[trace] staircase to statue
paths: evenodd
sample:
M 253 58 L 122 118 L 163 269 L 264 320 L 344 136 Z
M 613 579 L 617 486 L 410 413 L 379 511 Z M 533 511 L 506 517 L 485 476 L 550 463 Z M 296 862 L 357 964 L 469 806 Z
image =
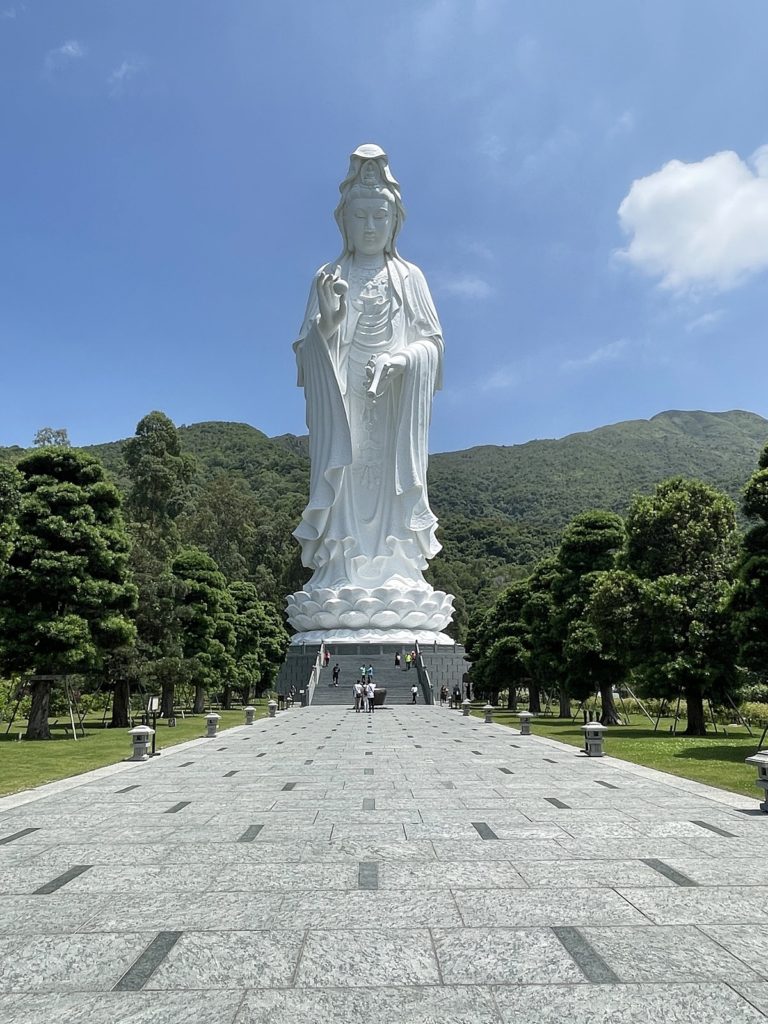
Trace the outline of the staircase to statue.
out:
M 337 704 L 353 704 L 352 688 L 355 682 L 360 676 L 360 669 L 363 664 L 372 665 L 374 686 L 387 688 L 385 704 L 403 704 L 412 702 L 411 687 L 415 682 L 418 688 L 417 703 L 424 704 L 424 698 L 416 669 L 405 670 L 403 664 L 397 669 L 394 665 L 394 653 L 364 655 L 360 654 L 342 654 L 336 655 L 332 653 L 329 665 L 321 671 L 312 702 L 313 706 Z M 332 686 L 332 669 L 337 662 L 340 668 L 339 687 Z
M 373 665 L 375 686 L 387 688 L 386 705 L 412 703 L 411 687 L 415 682 L 418 687 L 417 703 L 430 703 L 430 691 L 436 703 L 439 699 L 440 688 L 445 684 L 450 694 L 457 683 L 461 685 L 463 677 L 469 667 L 464 658 L 464 649 L 459 645 L 433 648 L 425 646 L 421 648 L 422 669 L 415 666 L 406 671 L 404 663 L 405 647 L 395 644 L 374 643 L 370 644 L 331 644 L 329 648 L 331 656 L 328 666 L 322 669 L 311 702 L 313 706 L 338 705 L 353 705 L 353 685 L 360 676 L 361 665 Z M 291 647 L 276 680 L 277 692 L 286 694 L 292 686 L 298 701 L 300 692 L 307 686 L 319 649 L 314 647 Z M 332 686 L 332 672 L 335 664 L 340 665 L 339 687 Z M 401 652 L 401 666 L 395 668 L 394 661 L 396 651 Z

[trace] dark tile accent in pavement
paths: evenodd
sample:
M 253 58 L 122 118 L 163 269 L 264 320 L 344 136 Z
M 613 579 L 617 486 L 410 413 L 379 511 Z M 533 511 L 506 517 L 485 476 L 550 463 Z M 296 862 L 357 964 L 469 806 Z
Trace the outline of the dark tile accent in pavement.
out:
M 504 767 L 499 767 L 498 770 L 503 773 L 509 775 L 515 774 L 509 769 Z
M 688 877 L 660 860 L 653 858 L 641 858 L 641 862 L 645 864 L 672 881 L 677 885 L 683 887 L 697 887 L 699 884 Z
M 181 801 L 167 809 L 165 813 L 176 813 L 182 810 L 186 807 L 190 805 L 191 801 Z
M 549 763 L 553 764 L 557 764 L 558 762 L 555 760 L 548 758 L 543 758 L 543 760 Z
M 570 805 L 567 804 L 557 798 L 551 797 L 553 798 L 544 798 L 546 802 L 550 803 L 552 805 L 557 808 L 562 809 L 570 809 Z
M 369 751 L 367 751 L 363 753 L 365 753 L 365 756 L 373 756 L 373 752 Z
M 193 765 L 196 762 L 192 761 L 188 761 L 181 764 L 178 766 L 181 768 Z
M 309 760 L 305 760 L 304 763 L 306 765 L 310 765 L 313 763 L 313 759 L 307 759 Z
M 445 781 L 440 783 L 443 788 L 454 790 L 456 788 L 454 783 L 450 781 Z
M 422 745 L 418 744 L 416 744 L 414 745 L 415 749 L 422 749 Z
M 358 872 L 358 889 L 365 890 L 378 890 L 378 862 L 360 862 Z
M 238 837 L 238 842 L 249 842 L 254 840 L 258 835 L 265 825 L 262 824 L 249 826 L 243 834 Z
M 291 791 L 295 788 L 296 784 L 295 782 L 290 782 L 292 783 L 286 783 L 282 788 L 283 791 Z
M 481 751 L 473 750 L 472 753 L 476 755 L 482 755 L 482 753 Z
M 116 792 L 116 795 L 124 794 L 133 790 L 140 788 L 139 784 L 136 784 L 129 786 Z
M 234 775 L 238 774 L 238 770 L 234 770 L 227 772 L 224 776 L 225 778 L 234 776 Z
M 217 749 L 218 753 L 219 752 L 226 750 L 227 748 L 225 745 L 224 747 L 218 748 Z M 248 738 L 250 738 L 249 736 Z
M 596 784 L 601 785 L 602 787 L 614 790 L 617 790 L 619 787 L 616 786 L 604 781 L 600 780 L 595 780 Z
M 552 929 L 557 938 L 588 980 L 593 983 L 618 984 L 621 980 L 577 928 L 560 926 Z
M 113 987 L 112 991 L 140 991 L 149 980 L 182 935 L 182 931 L 160 931 L 149 944 L 130 968 Z
M 365 768 L 364 771 L 364 775 L 368 776 L 372 776 L 374 773 L 374 769 L 372 768 Z
M 34 891 L 32 895 L 47 895 L 57 891 L 69 882 L 83 874 L 93 866 L 91 865 L 75 866 Z
M 0 846 L 8 844 L 16 840 L 40 830 L 39 828 L 27 828 L 0 839 Z
M 262 752 L 258 754 L 257 753 L 257 758 L 264 757 L 266 753 L 267 752 Z
M 497 840 L 498 836 L 492 830 L 486 822 L 472 822 L 472 824 L 482 839 L 487 840 Z
M 362 808 L 365 812 L 365 810 L 375 810 L 375 798 L 363 798 L 363 804 Z
M 722 837 L 732 838 L 736 838 L 735 834 L 701 820 L 692 820 L 692 823 Z

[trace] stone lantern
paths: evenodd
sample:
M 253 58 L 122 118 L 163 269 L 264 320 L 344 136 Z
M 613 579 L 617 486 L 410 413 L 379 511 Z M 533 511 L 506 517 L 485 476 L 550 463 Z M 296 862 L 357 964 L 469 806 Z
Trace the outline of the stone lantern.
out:
M 208 738 L 212 738 L 216 736 L 218 732 L 218 726 L 221 716 L 214 712 L 210 712 L 206 717 L 206 735 Z
M 271 699 L 268 703 L 268 714 L 270 718 L 276 718 L 277 706 L 278 706 L 277 701 Z
M 245 718 L 245 725 L 254 725 L 255 714 L 256 708 L 251 705 L 244 708 Z
M 464 717 L 468 717 L 470 714 L 471 704 L 470 699 L 466 698 L 462 703 L 462 712 Z
M 756 765 L 758 774 L 756 785 L 763 790 L 764 800 L 759 806 L 764 813 L 768 813 L 768 750 L 763 750 L 745 759 L 745 763 Z
M 517 714 L 520 721 L 520 736 L 526 736 L 531 735 L 531 719 L 536 716 L 531 711 L 522 711 Z
M 598 722 L 589 722 L 581 727 L 584 734 L 585 744 L 585 753 L 591 757 L 600 757 L 604 756 L 603 745 L 605 731 L 607 731 L 607 727 Z
M 485 715 L 484 722 L 487 724 L 493 724 L 493 718 L 494 706 L 489 703 L 484 706 L 484 711 Z
M 129 731 L 133 745 L 133 756 L 128 760 L 135 761 L 146 761 L 150 758 L 149 747 L 154 731 L 151 727 L 144 725 L 139 725 Z

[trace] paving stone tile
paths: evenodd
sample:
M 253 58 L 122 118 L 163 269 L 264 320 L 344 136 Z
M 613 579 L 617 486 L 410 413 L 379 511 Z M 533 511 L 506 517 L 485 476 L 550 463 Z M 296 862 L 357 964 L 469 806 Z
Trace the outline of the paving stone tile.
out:
M 767 1017 L 768 1017 L 768 982 L 763 981 L 754 983 L 744 982 L 734 982 L 734 988 Z
M 119 894 L 101 904 L 101 909 L 80 928 L 82 932 L 132 930 L 139 921 L 142 928 L 154 930 L 231 930 L 276 927 L 280 926 L 280 913 L 283 897 L 281 893 L 252 892 L 248 893 L 210 891 L 205 893 L 169 893 L 159 898 L 155 893 Z
M 0 992 L 54 991 L 107 991 L 113 986 L 145 947 L 152 934 L 133 933 L 115 934 L 38 935 L 25 938 L 5 953 L 0 974 Z
M 609 889 L 596 889 L 578 898 L 571 889 L 550 889 L 546 891 L 531 889 L 507 890 L 466 890 L 454 889 L 454 896 L 465 924 L 470 927 L 574 926 L 599 923 L 607 925 L 630 924 L 641 926 L 649 923 L 644 916 L 617 893 Z
M 255 931 L 204 932 L 188 931 L 183 934 L 146 984 L 144 991 L 185 988 L 204 989 L 231 989 L 251 987 L 274 987 L 290 985 L 304 937 L 302 931 L 274 930 Z
M 497 1002 L 504 1024 L 603 1024 L 723 1024 L 760 1024 L 766 1019 L 727 985 L 723 983 L 708 985 L 692 984 L 590 985 L 586 990 L 584 985 L 532 986 L 496 990 Z
M 325 844 L 307 843 L 303 851 L 303 858 L 313 862 L 355 860 L 379 860 L 433 861 L 437 858 L 434 847 L 431 841 L 407 841 L 403 838 L 397 841 L 334 840 Z
M 433 840 L 434 851 L 439 860 L 448 862 L 467 861 L 501 860 L 514 862 L 530 860 L 555 860 L 562 851 L 555 840 L 509 840 L 488 842 L 478 838 L 473 840 Z
M 639 860 L 580 860 L 540 861 L 520 863 L 516 868 L 528 886 L 551 888 L 589 889 L 603 887 L 634 886 L 671 887 L 674 883 Z
M 379 873 L 379 889 L 390 889 L 399 890 L 448 888 L 473 889 L 517 888 L 525 887 L 526 883 L 510 862 L 485 862 L 480 865 L 469 862 L 458 862 L 451 864 L 436 862 L 425 864 L 409 862 L 382 863 Z
M 584 976 L 560 943 L 549 929 L 525 928 L 464 928 L 447 930 L 433 929 L 435 947 L 442 975 L 446 983 L 480 984 L 487 985 L 523 984 L 535 981 L 548 983 L 585 982 Z
M 713 939 L 732 954 L 764 976 L 768 973 L 766 967 L 768 960 L 768 932 L 763 926 L 757 927 L 750 924 L 740 924 L 736 925 L 699 925 L 699 930 Z
M 95 898 L 61 891 L 44 897 L 28 895 L 0 897 L 0 932 L 13 932 L 21 934 L 46 934 L 67 933 L 75 931 L 101 912 L 107 901 L 104 897 Z M 129 930 L 135 931 L 137 926 L 134 921 Z
M 740 887 L 686 888 L 676 887 L 652 890 L 622 887 L 617 890 L 623 897 L 655 923 L 663 925 L 702 924 L 747 924 L 764 925 L 768 920 L 768 887 Z
M 594 949 L 623 982 L 669 982 L 671 978 L 681 982 L 701 982 L 745 980 L 750 981 L 756 980 L 753 972 L 739 959 L 728 952 L 718 935 L 717 942 L 705 935 L 703 929 L 686 926 L 657 926 L 642 928 L 613 927 L 609 928 L 581 927 L 580 931 Z
M 247 993 L 237 1018 L 237 1024 L 317 1024 L 322 1021 L 337 1024 L 393 1024 L 496 1024 L 500 1024 L 501 1019 L 491 993 L 478 987 L 462 986 L 379 988 L 369 991 L 362 989 L 322 989 L 302 988 L 286 991 L 271 990 Z
M 345 930 L 311 930 L 307 936 L 296 977 L 296 985 L 316 988 L 369 987 L 374 973 L 370 965 L 375 964 L 375 981 L 377 986 L 438 985 L 440 977 L 428 930 L 413 929 L 379 929 Z
M 371 891 L 353 891 L 341 893 L 327 892 L 292 893 L 285 896 L 280 911 L 281 923 L 290 928 L 341 928 L 347 925 L 352 928 L 400 928 L 462 925 L 462 921 L 450 892 L 445 890 Z

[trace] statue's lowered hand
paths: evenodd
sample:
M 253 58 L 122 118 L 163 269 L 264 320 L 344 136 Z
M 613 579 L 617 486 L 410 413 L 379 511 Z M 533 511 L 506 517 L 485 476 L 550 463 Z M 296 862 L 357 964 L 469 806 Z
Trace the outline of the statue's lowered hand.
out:
M 374 401 L 382 395 L 390 378 L 402 372 L 406 365 L 406 357 L 402 354 L 391 355 L 384 354 L 371 358 L 365 368 L 366 376 L 367 396 Z
M 348 283 L 340 278 L 340 267 L 337 266 L 333 274 L 321 270 L 316 277 L 316 285 L 319 308 L 319 314 L 318 328 L 325 341 L 329 341 L 345 318 L 347 309 L 347 301 Z

